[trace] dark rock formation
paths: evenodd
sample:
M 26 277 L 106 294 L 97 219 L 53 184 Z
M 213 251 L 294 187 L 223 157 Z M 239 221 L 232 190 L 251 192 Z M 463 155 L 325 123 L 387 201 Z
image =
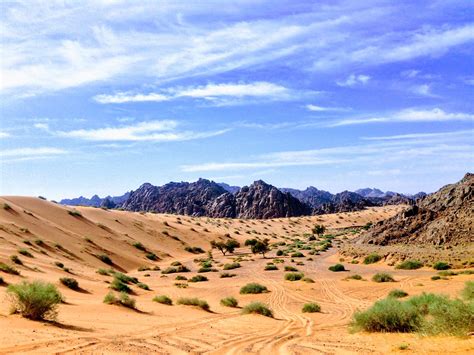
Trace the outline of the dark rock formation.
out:
M 382 245 L 397 244 L 432 244 L 436 245 L 449 244 L 456 245 L 474 241 L 474 174 L 468 173 L 457 183 L 445 186 L 435 193 L 428 195 L 406 210 L 387 220 L 377 223 L 366 233 L 359 238 L 358 243 Z

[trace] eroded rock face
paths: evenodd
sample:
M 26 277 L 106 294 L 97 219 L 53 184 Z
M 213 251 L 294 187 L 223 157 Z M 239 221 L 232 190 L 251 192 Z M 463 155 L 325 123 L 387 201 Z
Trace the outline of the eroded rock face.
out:
M 360 243 L 381 245 L 398 244 L 431 244 L 436 245 L 449 244 L 456 245 L 474 242 L 474 174 L 468 173 L 457 183 L 445 186 L 435 193 L 426 196 L 408 209 L 385 221 L 380 222 L 375 225 L 356 242 Z
M 236 205 L 236 216 L 239 218 L 271 218 L 307 215 L 311 214 L 311 208 L 288 193 L 284 193 L 275 187 L 258 180 L 248 187 L 244 187 L 235 195 Z

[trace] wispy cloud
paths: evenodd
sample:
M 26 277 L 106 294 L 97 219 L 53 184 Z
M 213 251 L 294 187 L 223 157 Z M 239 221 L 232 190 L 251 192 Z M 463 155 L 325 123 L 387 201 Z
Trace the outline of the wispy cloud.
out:
M 416 109 L 410 108 L 397 112 L 393 114 L 384 116 L 362 117 L 342 119 L 334 122 L 330 122 L 327 126 L 330 127 L 334 127 L 350 125 L 355 125 L 377 123 L 406 122 L 438 122 L 461 121 L 474 121 L 474 114 L 466 113 L 450 113 L 438 108 L 434 108 L 430 110 Z
M 1 150 L 0 151 L 0 163 L 6 163 L 22 161 L 38 160 L 47 159 L 68 154 L 69 152 L 63 149 L 51 147 L 39 147 L 35 148 L 27 147 L 18 148 Z
M 313 112 L 326 112 L 330 111 L 339 112 L 346 111 L 350 111 L 350 109 L 349 108 L 339 107 L 328 107 L 320 106 L 312 104 L 309 104 L 305 106 L 306 109 Z
M 235 171 L 302 166 L 330 166 L 337 167 L 343 165 L 349 167 L 367 164 L 371 166 L 404 162 L 417 162 L 422 158 L 426 164 L 432 164 L 436 161 L 448 161 L 465 163 L 467 158 L 472 160 L 472 153 L 474 146 L 472 139 L 472 131 L 464 131 L 460 132 L 449 132 L 445 134 L 419 134 L 374 138 L 374 142 L 366 144 L 333 147 L 294 151 L 287 151 L 264 154 L 251 157 L 246 161 L 209 162 L 198 164 L 180 166 L 183 172 Z
M 358 85 L 363 85 L 367 84 L 371 77 L 367 75 L 360 74 L 356 75 L 357 74 L 352 74 L 344 80 L 338 81 L 336 82 L 338 86 L 345 87 L 352 87 Z
M 228 129 L 198 132 L 187 130 L 178 130 L 179 122 L 171 120 L 164 120 L 162 121 L 155 121 L 141 122 L 134 125 L 123 126 L 92 129 L 85 129 L 66 131 L 56 131 L 52 133 L 60 137 L 71 138 L 93 141 L 141 141 L 164 142 L 183 141 L 207 138 L 221 135 L 229 131 Z
M 400 140 L 409 139 L 432 138 L 455 137 L 463 137 L 465 138 L 470 136 L 474 139 L 474 130 L 462 130 L 458 131 L 443 132 L 431 133 L 415 133 L 399 135 L 383 136 L 366 137 L 362 137 L 363 140 Z
M 411 87 L 411 91 L 416 94 L 422 96 L 435 98 L 440 96 L 433 93 L 431 84 L 419 84 L 421 85 L 416 85 Z
M 292 90 L 283 86 L 268 82 L 252 82 L 250 83 L 223 83 L 217 84 L 211 83 L 203 86 L 175 87 L 163 89 L 159 92 L 152 92 L 144 94 L 137 94 L 124 92 L 120 92 L 112 95 L 102 94 L 94 97 L 95 101 L 103 104 L 137 102 L 160 102 L 184 98 L 199 99 L 214 103 L 219 105 L 237 103 L 244 99 L 255 100 L 259 102 L 268 100 L 270 101 L 296 99 L 306 94 Z

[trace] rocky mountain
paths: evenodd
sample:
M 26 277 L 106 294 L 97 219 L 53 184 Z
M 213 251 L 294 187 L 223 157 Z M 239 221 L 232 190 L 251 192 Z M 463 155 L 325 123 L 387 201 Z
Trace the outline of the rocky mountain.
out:
M 107 208 L 112 208 L 123 203 L 128 197 L 130 193 L 128 192 L 123 195 L 119 196 L 108 196 L 101 198 L 97 195 L 92 196 L 90 199 L 81 196 L 77 198 L 69 199 L 64 199 L 59 202 L 65 205 L 80 206 L 84 206 L 101 207 L 113 206 Z
M 302 190 L 287 188 L 277 188 L 260 180 L 256 181 L 251 185 L 242 187 L 232 186 L 225 183 L 217 183 L 204 179 L 200 179 L 195 182 L 172 182 L 162 186 L 155 186 L 149 183 L 143 184 L 136 190 L 122 196 L 101 198 L 95 194 L 90 200 L 82 196 L 76 199 L 63 199 L 61 204 L 114 208 L 118 207 L 133 211 L 151 211 L 163 213 L 172 213 L 196 216 L 202 216 L 232 218 L 270 218 L 356 211 L 372 206 L 380 206 L 388 204 L 410 204 L 414 202 L 410 197 L 394 193 L 383 192 L 377 189 L 360 189 L 359 193 L 346 191 L 334 195 L 329 192 L 312 187 Z
M 438 191 L 419 200 L 406 210 L 387 220 L 376 224 L 356 242 L 360 243 L 381 245 L 400 244 L 432 244 L 436 245 L 447 244 L 456 245 L 474 241 L 474 174 L 468 173 L 457 183 L 445 186 Z

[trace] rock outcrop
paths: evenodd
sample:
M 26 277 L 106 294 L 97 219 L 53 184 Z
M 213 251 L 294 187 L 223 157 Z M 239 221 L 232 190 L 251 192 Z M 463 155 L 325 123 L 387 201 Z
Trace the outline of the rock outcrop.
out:
M 358 243 L 381 245 L 400 244 L 425 244 L 442 245 L 447 244 L 456 245 L 474 242 L 474 174 L 468 173 L 457 183 L 445 186 L 438 191 L 419 200 L 406 210 L 387 220 L 380 222 L 375 225 L 359 238 Z

